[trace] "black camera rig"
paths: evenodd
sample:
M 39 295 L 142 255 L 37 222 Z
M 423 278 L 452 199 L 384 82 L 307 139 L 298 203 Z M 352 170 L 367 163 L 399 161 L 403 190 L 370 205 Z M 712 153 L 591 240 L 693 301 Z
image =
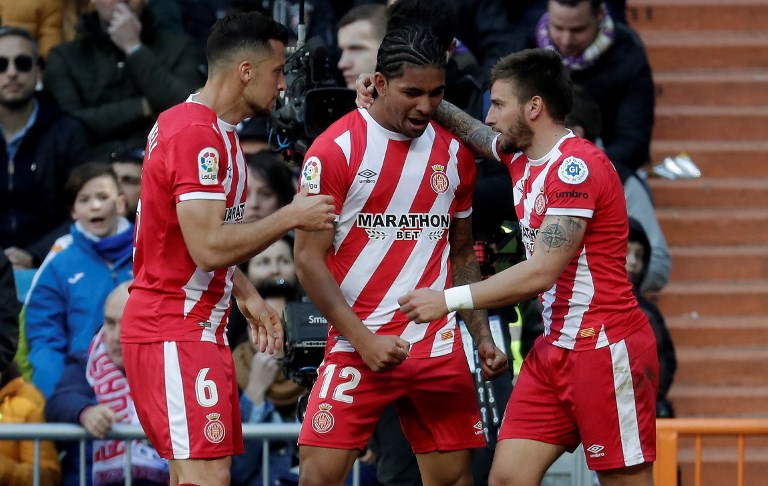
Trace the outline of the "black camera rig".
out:
M 299 5 L 298 42 L 286 60 L 285 73 L 287 88 L 278 99 L 271 121 L 272 127 L 270 138 L 271 145 L 283 153 L 289 161 L 300 164 L 312 140 L 339 118 L 356 107 L 354 90 L 338 87 L 330 69 L 326 46 L 319 37 L 312 37 L 305 43 L 304 0 Z

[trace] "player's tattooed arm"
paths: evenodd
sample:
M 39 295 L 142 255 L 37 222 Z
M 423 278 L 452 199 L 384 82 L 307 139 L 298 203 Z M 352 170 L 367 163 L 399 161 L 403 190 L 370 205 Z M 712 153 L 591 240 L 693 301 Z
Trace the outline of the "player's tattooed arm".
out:
M 548 253 L 557 251 L 560 252 L 571 252 L 574 246 L 582 241 L 582 239 L 586 225 L 584 220 L 580 218 L 567 216 L 547 216 L 543 221 L 539 235 L 541 244 L 540 249 Z
M 493 152 L 493 146 L 494 140 L 497 134 L 489 127 L 449 102 L 443 100 L 439 106 L 435 118 L 439 124 L 445 127 L 469 146 L 471 150 L 477 154 L 495 161 L 496 157 Z
M 453 288 L 481 281 L 481 270 L 474 251 L 472 231 L 472 217 L 454 219 L 450 230 L 451 248 L 452 282 Z M 459 315 L 466 325 L 476 344 L 488 338 L 493 343 L 488 322 L 488 315 L 486 310 L 460 310 Z

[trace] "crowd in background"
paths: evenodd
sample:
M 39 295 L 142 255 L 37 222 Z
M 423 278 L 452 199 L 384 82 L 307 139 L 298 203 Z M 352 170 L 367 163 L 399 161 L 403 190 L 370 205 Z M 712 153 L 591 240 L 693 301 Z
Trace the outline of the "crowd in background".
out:
M 2 422 L 69 422 L 81 425 L 102 440 L 114 423 L 137 423 L 123 374 L 119 340 L 120 320 L 132 274 L 131 250 L 146 139 L 159 113 L 184 100 L 204 84 L 206 76 L 205 39 L 212 22 L 230 12 L 255 10 L 274 17 L 298 35 L 299 2 L 290 0 L 0 0 L 0 146 L 0 242 L 3 292 L 13 286 L 12 265 L 22 297 L 3 300 L 2 327 L 19 320 L 21 338 L 17 347 L 13 332 L 1 332 L 0 390 Z M 357 76 L 376 70 L 376 52 L 386 30 L 416 21 L 434 31 L 451 57 L 446 72 L 445 98 L 480 120 L 488 108 L 488 71 L 505 54 L 534 46 L 558 50 L 578 89 L 577 104 L 567 123 L 574 132 L 603 148 L 622 177 L 631 224 L 628 266 L 639 299 L 656 332 L 662 369 L 657 415 L 667 417 L 674 415 L 667 396 L 676 365 L 673 347 L 661 313 L 643 293 L 660 290 L 669 278 L 671 259 L 641 169 L 647 163 L 654 112 L 654 91 L 651 71 L 641 40 L 625 21 L 623 0 L 532 0 L 513 2 L 498 0 L 406 0 L 394 1 L 306 0 L 307 37 L 318 36 L 325 44 L 336 85 L 353 89 Z M 250 344 L 242 316 L 231 315 L 228 336 L 234 354 L 244 424 L 296 421 L 298 399 L 306 389 L 284 377 L 277 358 L 260 354 Z M 478 182 L 474 197 L 475 248 L 487 274 L 521 256 L 513 247 L 515 220 L 509 174 L 494 161 L 478 159 Z M 248 152 L 248 192 L 244 220 L 255 222 L 290 202 L 296 189 L 297 161 L 277 152 L 268 125 L 244 123 L 237 128 Z M 167 484 L 167 465 L 144 443 L 98 440 L 86 452 L 88 484 L 121 484 L 126 446 L 133 451 L 134 484 Z M 290 235 L 241 266 L 253 283 L 279 312 L 290 302 L 305 299 L 296 277 Z M 397 478 L 421 484 L 406 468 L 413 458 L 387 455 L 399 437 L 380 438 L 397 428 L 383 426 L 362 458 L 370 465 L 368 484 L 392 484 Z M 80 450 L 75 443 L 41 443 L 41 484 L 79 484 Z M 523 357 L 539 327 L 533 301 L 521 310 L 499 309 L 498 315 L 509 357 Z M 29 484 L 33 454 L 31 440 L 0 446 L 0 484 Z M 271 442 L 270 484 L 293 484 L 296 480 L 295 443 Z M 232 484 L 261 484 L 261 441 L 255 441 L 233 463 Z M 512 383 L 500 385 L 499 396 L 508 396 Z M 483 459 L 479 457 L 476 481 L 482 482 Z

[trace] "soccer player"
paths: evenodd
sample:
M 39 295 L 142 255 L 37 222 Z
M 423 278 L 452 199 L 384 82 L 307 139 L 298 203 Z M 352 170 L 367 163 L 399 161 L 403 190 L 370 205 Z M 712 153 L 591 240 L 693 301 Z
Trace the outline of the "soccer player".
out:
M 634 297 L 625 267 L 628 230 L 626 206 L 619 176 L 607 156 L 588 141 L 575 137 L 563 124 L 573 102 L 572 84 L 557 52 L 535 48 L 504 57 L 491 71 L 491 106 L 486 119 L 492 130 L 453 107 L 443 105 L 439 119 L 479 152 L 502 161 L 510 171 L 514 185 L 515 204 L 528 259 L 483 281 L 442 291 L 421 288 L 400 298 L 401 311 L 417 322 L 429 322 L 458 309 L 484 309 L 511 305 L 541 293 L 545 331 L 527 356 L 506 409 L 492 468 L 490 485 L 539 485 L 548 467 L 566 450 L 572 451 L 583 441 L 589 467 L 597 471 L 601 485 L 652 485 L 652 463 L 655 459 L 655 402 L 658 383 L 658 362 L 653 331 Z
M 318 371 L 318 381 L 312 389 L 300 436 L 300 485 L 341 485 L 388 404 L 395 403 L 407 438 L 414 449 L 425 484 L 469 485 L 472 481 L 469 449 L 485 446 L 477 401 L 454 313 L 423 324 L 414 323 L 398 310 L 397 296 L 421 285 L 441 290 L 452 283 L 465 284 L 481 279 L 471 235 L 471 200 L 475 179 L 475 161 L 468 148 L 430 120 L 441 102 L 445 85 L 445 50 L 434 36 L 417 26 L 389 31 L 379 48 L 374 85 L 378 96 L 369 110 L 356 110 L 341 118 L 318 138 L 307 152 L 300 181 L 315 192 L 334 196 L 337 216 L 335 229 L 316 232 L 297 231 L 295 252 L 298 276 L 304 289 L 331 324 L 324 360 Z M 494 377 L 507 369 L 507 357 L 494 345 L 485 312 L 461 313 L 478 347 L 485 377 Z
M 294 227 L 310 230 L 329 230 L 334 217 L 332 199 L 326 196 L 307 197 L 306 189 L 297 194 L 292 203 L 255 223 L 242 224 L 246 192 L 246 164 L 234 126 L 247 117 L 268 116 L 280 91 L 286 87 L 283 74 L 287 28 L 262 15 L 251 13 L 226 16 L 213 25 L 207 46 L 209 77 L 202 91 L 160 115 L 148 138 L 143 168 L 141 200 L 137 211 L 134 264 L 135 279 L 123 320 L 122 335 L 125 369 L 141 424 L 159 455 L 170 460 L 171 484 L 229 485 L 230 456 L 243 451 L 238 395 L 230 350 L 224 337 L 232 294 L 252 327 L 259 349 L 272 352 L 283 343 L 278 314 L 266 304 L 236 265 L 253 257 Z

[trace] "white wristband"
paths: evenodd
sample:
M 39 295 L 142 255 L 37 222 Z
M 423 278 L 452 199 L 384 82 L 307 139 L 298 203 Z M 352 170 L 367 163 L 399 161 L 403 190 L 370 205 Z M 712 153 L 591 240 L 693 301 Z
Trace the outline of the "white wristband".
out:
M 474 308 L 472 295 L 469 284 L 463 286 L 446 289 L 444 293 L 445 302 L 449 312 L 460 310 L 470 310 Z

